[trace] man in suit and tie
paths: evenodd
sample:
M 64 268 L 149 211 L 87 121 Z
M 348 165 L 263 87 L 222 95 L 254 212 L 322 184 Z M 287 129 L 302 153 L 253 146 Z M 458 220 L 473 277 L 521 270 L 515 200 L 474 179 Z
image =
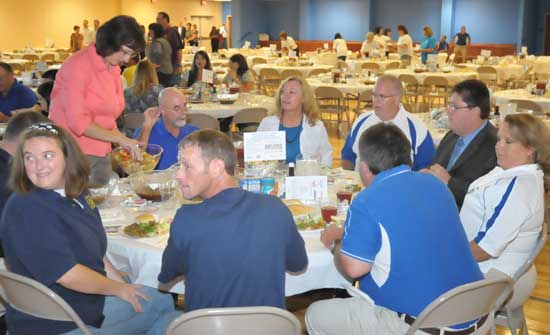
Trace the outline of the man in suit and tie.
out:
M 437 149 L 433 163 L 430 167 L 421 171 L 434 175 L 447 185 L 454 195 L 457 204 L 460 209 L 469 186 L 473 181 L 491 171 L 496 165 L 495 145 L 497 140 L 496 135 L 496 128 L 487 120 L 490 114 L 490 92 L 484 83 L 478 80 L 466 80 L 456 85 L 453 89 L 447 111 L 450 131 L 445 135 Z

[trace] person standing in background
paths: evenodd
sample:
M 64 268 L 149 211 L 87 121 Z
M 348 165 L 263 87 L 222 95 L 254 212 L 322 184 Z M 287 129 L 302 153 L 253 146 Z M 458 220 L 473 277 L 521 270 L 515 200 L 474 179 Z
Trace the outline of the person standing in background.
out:
M 180 36 L 182 43 L 184 49 L 185 47 L 186 34 L 187 30 L 186 25 L 185 27 L 181 21 L 180 21 L 178 33 L 180 34 Z
M 87 19 L 84 19 L 83 22 L 83 29 L 82 33 L 83 37 L 83 47 L 85 47 L 95 40 L 95 32 L 90 28 L 89 27 L 89 23 Z
M 224 24 L 221 25 L 219 29 L 219 48 L 226 49 L 227 49 L 227 31 L 224 22 Z
M 71 52 L 75 52 L 79 51 L 82 47 L 83 41 L 83 36 L 80 32 L 80 28 L 77 24 L 73 27 L 73 31 L 75 31 L 71 34 L 70 41 L 70 50 Z
M 397 28 L 399 36 L 397 43 L 397 50 L 402 62 L 409 66 L 412 56 L 413 50 L 413 43 L 407 29 L 404 25 L 399 25 Z
M 171 58 L 173 70 L 172 86 L 180 81 L 180 79 L 182 68 L 182 53 L 183 45 L 179 33 L 170 26 L 170 18 L 168 14 L 164 12 L 159 12 L 156 18 L 156 22 L 161 25 L 164 30 L 164 36 L 169 43 L 172 49 Z
M 94 24 L 93 37 L 93 42 L 97 41 L 96 40 L 96 35 L 100 25 L 100 21 L 98 19 L 94 19 L 93 24 Z
M 458 56 L 459 53 L 463 62 L 461 63 L 465 63 L 467 59 L 467 55 L 469 46 L 471 41 L 470 35 L 466 32 L 466 27 L 462 26 L 459 33 L 456 34 L 454 40 L 454 54 Z
M 211 42 L 212 53 L 217 53 L 219 48 L 219 36 L 220 34 L 218 30 L 215 26 L 213 26 L 209 35 Z
M 193 24 L 192 27 L 192 44 L 190 45 L 198 47 L 199 45 L 199 33 L 198 28 L 196 24 Z
M 186 32 L 184 36 L 182 36 L 189 46 L 191 46 L 191 42 L 193 34 L 192 29 L 192 24 L 188 22 L 186 25 Z
M 348 52 L 347 44 L 345 40 L 343 38 L 340 33 L 336 33 L 334 37 L 333 44 L 333 50 L 336 54 L 338 59 L 344 61 L 346 60 Z
M 423 31 L 424 37 L 421 42 L 421 50 L 420 48 L 421 56 L 421 60 L 423 64 L 426 64 L 428 57 L 429 54 L 435 54 L 437 53 L 436 46 L 437 42 L 435 38 L 433 36 L 433 32 L 430 26 L 424 26 Z

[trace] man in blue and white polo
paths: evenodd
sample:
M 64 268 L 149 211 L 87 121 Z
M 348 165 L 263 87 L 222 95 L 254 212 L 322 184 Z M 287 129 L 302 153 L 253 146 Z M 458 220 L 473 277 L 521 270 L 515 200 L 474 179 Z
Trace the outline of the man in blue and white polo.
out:
M 466 235 L 462 227 L 454 199 L 447 187 L 434 176 L 411 170 L 410 143 L 400 129 L 394 125 L 380 123 L 369 128 L 359 139 L 359 156 L 358 171 L 366 188 L 353 201 L 348 212 L 344 229 L 331 224 L 321 235 L 321 241 L 329 247 L 342 236 L 341 249 L 333 246 L 335 261 L 343 275 L 360 280 L 360 290 L 373 301 L 358 296 L 344 299 L 333 299 L 316 302 L 309 307 L 306 314 L 307 332 L 312 335 L 337 334 L 404 334 L 425 307 L 442 294 L 458 286 L 483 279 L 482 274 L 471 252 Z M 444 329 L 446 334 L 458 331 L 463 335 L 468 335 L 487 320 L 483 318 Z M 440 334 L 440 328 L 424 328 L 416 334 Z
M 357 168 L 358 144 L 358 140 L 362 133 L 372 126 L 381 122 L 395 124 L 405 135 L 411 144 L 412 148 L 411 156 L 413 163 L 412 169 L 415 171 L 428 167 L 432 163 L 435 153 L 435 147 L 431 136 L 427 128 L 418 120 L 405 110 L 401 103 L 403 92 L 402 85 L 398 78 L 387 75 L 379 77 L 375 85 L 373 95 L 373 101 L 374 111 L 367 112 L 360 115 L 354 123 L 341 152 L 341 165 L 343 169 L 352 170 Z

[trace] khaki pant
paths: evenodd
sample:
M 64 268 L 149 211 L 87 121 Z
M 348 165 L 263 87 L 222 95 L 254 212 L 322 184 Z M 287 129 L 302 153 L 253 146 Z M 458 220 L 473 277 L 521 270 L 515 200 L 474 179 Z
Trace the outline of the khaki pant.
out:
M 466 63 L 467 57 L 468 46 L 464 45 L 465 46 L 459 45 L 455 45 L 453 53 L 457 56 L 454 57 L 457 57 L 460 53 L 462 59 L 460 63 Z M 459 63 L 456 59 L 456 58 L 455 59 L 455 63 Z
M 382 335 L 405 334 L 410 326 L 398 317 L 397 313 L 388 309 L 374 305 L 360 297 L 352 297 L 344 299 L 332 299 L 315 302 L 307 309 L 305 320 L 308 334 L 313 335 L 356 335 L 373 334 Z M 418 331 L 414 333 L 420 335 L 424 335 L 428 333 L 422 331 Z

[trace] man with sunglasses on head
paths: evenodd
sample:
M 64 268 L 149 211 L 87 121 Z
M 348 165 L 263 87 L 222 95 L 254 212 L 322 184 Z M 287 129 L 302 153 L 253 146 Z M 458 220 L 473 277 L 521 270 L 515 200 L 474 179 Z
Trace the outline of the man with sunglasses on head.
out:
M 447 111 L 450 131 L 445 135 L 437 149 L 433 165 L 422 171 L 434 175 L 447 185 L 453 194 L 457 204 L 460 209 L 469 186 L 473 181 L 491 171 L 496 165 L 495 145 L 497 140 L 496 135 L 496 128 L 487 120 L 490 114 L 490 92 L 484 83 L 478 80 L 467 80 L 458 84 L 453 88 Z
M 401 103 L 403 95 L 402 85 L 398 78 L 390 75 L 384 75 L 379 77 L 375 85 L 373 93 L 373 111 L 369 111 L 360 115 L 354 123 L 347 137 L 343 148 L 341 152 L 341 164 L 342 168 L 349 170 L 357 169 L 358 157 L 358 141 L 362 133 L 372 126 L 379 123 L 391 123 L 397 126 L 405 135 L 411 144 L 411 157 L 413 161 L 412 169 L 415 171 L 428 167 L 434 158 L 435 148 L 431 135 L 425 125 L 406 111 Z

